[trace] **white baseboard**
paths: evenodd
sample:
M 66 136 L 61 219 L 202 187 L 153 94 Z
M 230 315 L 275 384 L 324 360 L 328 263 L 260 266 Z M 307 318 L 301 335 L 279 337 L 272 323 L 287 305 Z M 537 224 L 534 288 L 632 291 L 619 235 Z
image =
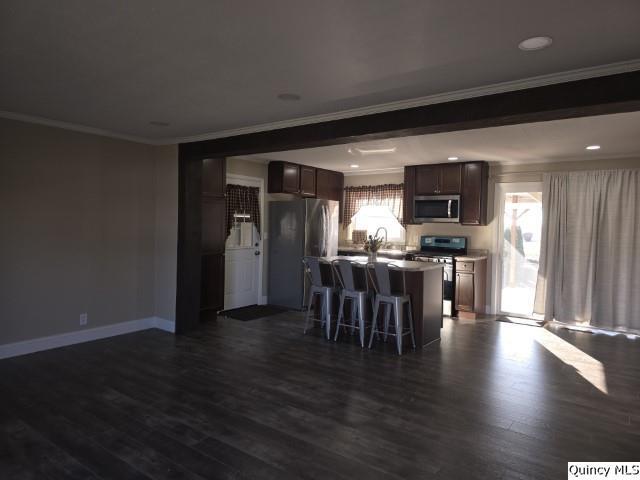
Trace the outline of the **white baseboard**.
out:
M 157 317 L 152 317 L 154 321 L 154 327 L 159 329 L 165 331 L 172 333 L 175 333 L 175 322 L 163 318 Z
M 171 321 L 157 317 L 148 317 L 145 318 L 122 322 L 110 325 L 39 338 L 12 343 L 0 345 L 0 359 L 23 355 L 66 346 L 110 337 L 153 328 L 157 328 L 172 333 L 175 331 L 175 323 Z

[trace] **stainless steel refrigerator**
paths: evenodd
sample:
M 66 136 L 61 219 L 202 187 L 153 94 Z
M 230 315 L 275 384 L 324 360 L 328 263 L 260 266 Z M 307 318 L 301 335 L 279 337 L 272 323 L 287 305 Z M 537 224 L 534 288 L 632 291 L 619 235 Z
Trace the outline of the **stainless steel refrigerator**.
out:
M 308 282 L 304 275 L 302 261 L 302 256 L 337 256 L 338 244 L 339 202 L 335 201 L 315 199 L 269 202 L 268 255 L 268 303 L 295 309 L 302 309 L 307 300 Z

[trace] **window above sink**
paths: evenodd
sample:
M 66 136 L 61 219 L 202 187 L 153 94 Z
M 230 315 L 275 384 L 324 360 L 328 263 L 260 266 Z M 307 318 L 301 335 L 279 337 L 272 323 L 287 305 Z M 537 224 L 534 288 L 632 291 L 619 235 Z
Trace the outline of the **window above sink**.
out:
M 387 243 L 397 243 L 404 244 L 405 240 L 405 230 L 391 211 L 388 206 L 376 205 L 363 205 L 351 219 L 351 223 L 349 227 L 349 238 L 352 238 L 352 230 L 367 230 L 367 235 L 374 235 L 378 228 L 383 227 L 388 231 Z

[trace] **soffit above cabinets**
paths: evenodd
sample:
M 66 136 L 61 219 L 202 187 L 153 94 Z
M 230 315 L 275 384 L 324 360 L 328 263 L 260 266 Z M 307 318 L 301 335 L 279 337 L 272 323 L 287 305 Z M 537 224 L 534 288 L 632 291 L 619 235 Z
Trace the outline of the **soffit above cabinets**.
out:
M 356 144 L 338 145 L 241 157 L 257 161 L 279 160 L 288 161 L 340 171 L 349 174 L 399 171 L 407 165 L 447 162 L 448 157 L 456 156 L 459 162 L 479 160 L 503 164 L 517 164 L 622 158 L 640 158 L 640 112 L 625 113 L 507 126 L 408 137 Z M 598 144 L 602 148 L 594 151 L 585 150 L 587 145 Z M 358 150 L 368 152 L 377 150 L 384 153 L 361 154 Z M 350 166 L 358 164 L 358 169 Z

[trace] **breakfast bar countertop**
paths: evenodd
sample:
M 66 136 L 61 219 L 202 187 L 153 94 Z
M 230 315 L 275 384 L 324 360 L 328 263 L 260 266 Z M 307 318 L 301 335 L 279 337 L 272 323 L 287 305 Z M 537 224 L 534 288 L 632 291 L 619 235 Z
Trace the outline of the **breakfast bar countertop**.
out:
M 400 247 L 396 248 L 382 248 L 378 250 L 378 254 L 404 255 L 418 253 L 419 249 L 412 247 Z M 363 246 L 361 245 L 338 245 L 338 252 L 342 251 L 349 252 L 360 253 L 364 253 Z
M 398 270 L 410 272 L 419 272 L 439 269 L 443 269 L 444 264 L 416 261 L 400 260 L 378 257 L 376 261 L 391 264 L 399 269 Z M 369 262 L 368 256 L 330 256 L 328 257 L 321 257 L 321 260 L 331 262 L 335 260 L 342 259 L 365 265 Z

